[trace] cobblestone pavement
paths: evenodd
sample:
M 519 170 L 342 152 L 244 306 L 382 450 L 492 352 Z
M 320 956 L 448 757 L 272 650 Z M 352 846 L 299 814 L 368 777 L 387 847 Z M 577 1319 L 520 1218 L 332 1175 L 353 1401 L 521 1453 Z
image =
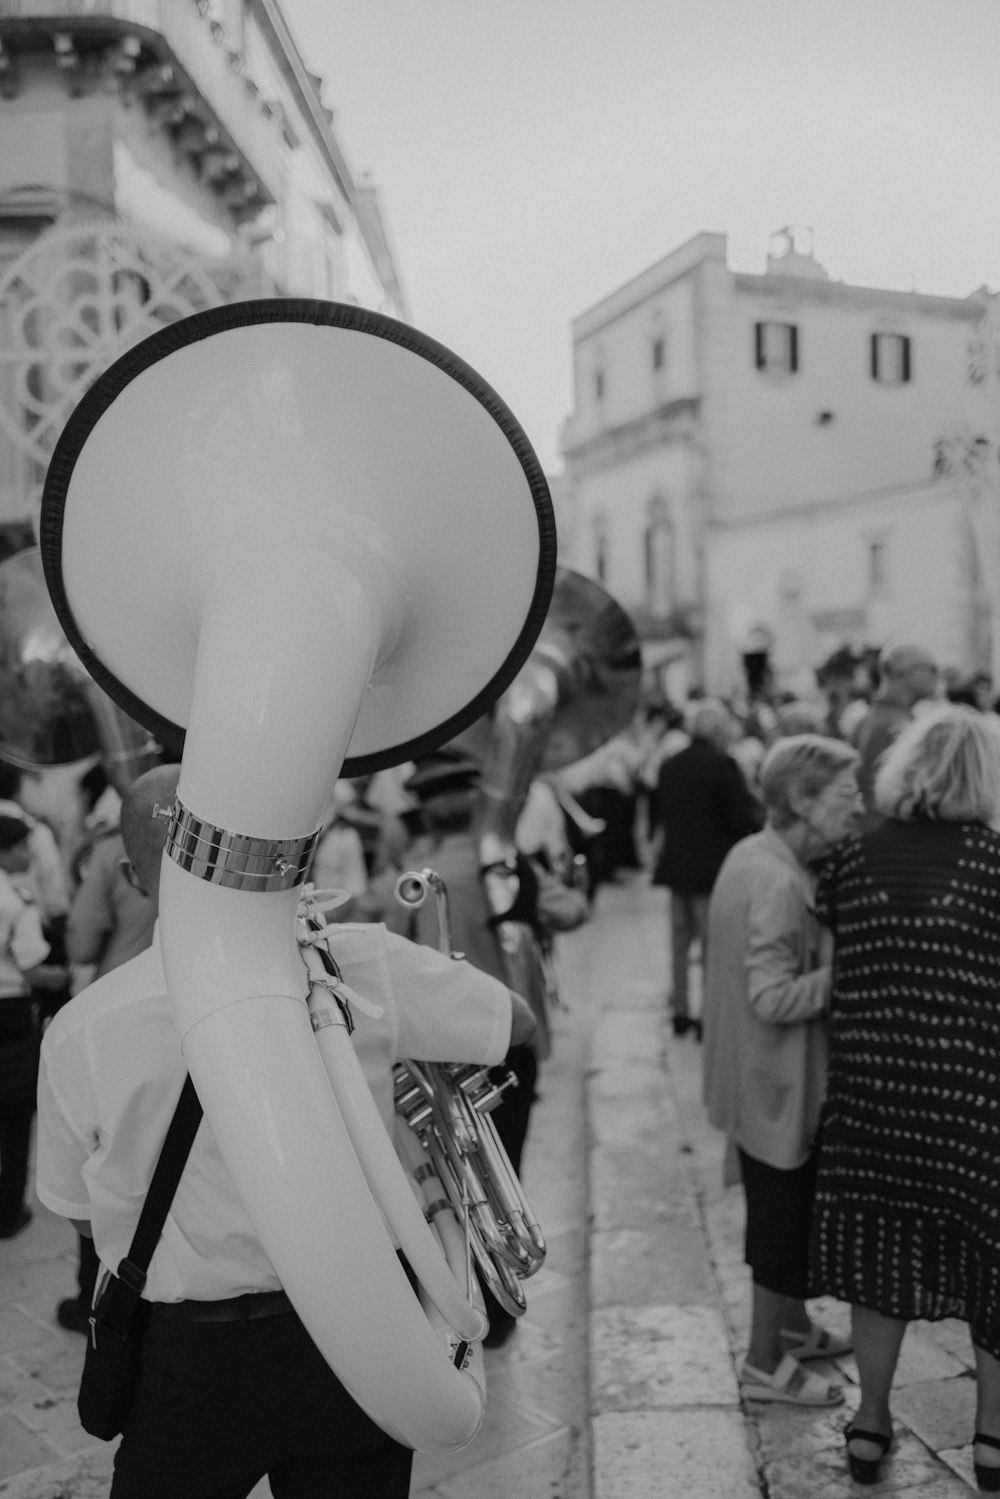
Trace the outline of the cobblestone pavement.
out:
M 486 1354 L 490 1401 L 485 1429 L 470 1447 L 448 1459 L 417 1457 L 412 1499 L 821 1499 L 856 1492 L 847 1477 L 841 1431 L 856 1403 L 856 1370 L 850 1355 L 837 1361 L 848 1395 L 844 1408 L 820 1413 L 740 1403 L 737 1373 L 746 1336 L 748 1282 L 741 1251 L 742 1217 L 739 1189 L 722 1186 L 722 1142 L 705 1124 L 700 1103 L 700 1050 L 694 1039 L 665 1037 L 663 995 L 667 969 L 665 896 L 640 880 L 602 890 L 592 922 L 561 940 L 560 976 L 567 1009 L 556 1017 L 554 1053 L 544 1066 L 525 1159 L 524 1183 L 550 1245 L 545 1268 L 527 1285 L 528 1311 L 505 1348 Z M 74 1255 L 72 1230 L 35 1204 L 35 1221 L 19 1239 L 0 1245 L 0 1494 L 5 1499 L 100 1499 L 108 1490 L 113 1448 L 86 1437 L 76 1421 L 74 1401 L 83 1341 L 53 1324 L 54 1303 L 73 1287 Z M 903 1499 L 959 1499 L 973 1488 L 970 1446 L 974 1405 L 971 1347 L 964 1325 L 917 1324 L 907 1332 L 894 1395 L 898 1442 L 876 1490 Z M 833 1302 L 817 1308 L 827 1325 L 846 1331 L 848 1309 Z M 253 1499 L 268 1499 L 264 1482 Z

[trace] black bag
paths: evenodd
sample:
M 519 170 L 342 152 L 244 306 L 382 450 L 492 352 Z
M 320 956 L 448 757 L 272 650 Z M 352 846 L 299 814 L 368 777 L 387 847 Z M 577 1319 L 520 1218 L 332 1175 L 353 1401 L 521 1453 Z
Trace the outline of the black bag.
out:
M 77 1406 L 82 1427 L 90 1434 L 108 1442 L 122 1431 L 137 1389 L 143 1335 L 149 1318 L 149 1304 L 141 1299 L 146 1272 L 200 1122 L 202 1110 L 190 1077 L 187 1078 L 165 1139 L 127 1257 L 120 1262 L 117 1275 L 107 1275 L 97 1295 L 92 1312 Z
M 93 1308 L 77 1407 L 82 1427 L 90 1434 L 106 1441 L 112 1440 L 122 1430 L 137 1388 L 143 1336 L 148 1318 L 148 1303 L 143 1303 L 140 1292 L 147 1277 L 126 1258 L 120 1263 L 118 1275 L 108 1275 Z

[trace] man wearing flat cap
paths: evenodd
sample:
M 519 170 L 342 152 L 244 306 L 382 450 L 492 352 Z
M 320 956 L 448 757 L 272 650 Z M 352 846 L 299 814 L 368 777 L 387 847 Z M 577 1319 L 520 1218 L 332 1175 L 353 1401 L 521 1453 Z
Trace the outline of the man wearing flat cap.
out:
M 479 763 L 460 749 L 447 746 L 419 762 L 404 787 L 418 802 L 425 831 L 411 846 L 406 855 L 410 868 L 432 867 L 447 888 L 449 921 L 453 946 L 469 963 L 506 984 L 507 980 L 496 928 L 483 881 L 480 853 L 472 833 L 473 810 L 481 772 Z M 497 1079 L 512 1071 L 518 1081 L 491 1116 L 516 1174 L 519 1168 L 535 1092 L 538 1064 L 532 1044 L 512 1045 L 503 1064 L 492 1072 Z M 414 911 L 386 910 L 385 924 L 424 945 L 438 946 L 439 936 L 436 908 L 430 901 Z M 499 1347 L 513 1332 L 516 1320 L 486 1292 L 490 1329 L 485 1346 Z M 518 918 L 525 891 L 523 887 L 513 917 Z M 529 869 L 522 885 L 534 887 Z

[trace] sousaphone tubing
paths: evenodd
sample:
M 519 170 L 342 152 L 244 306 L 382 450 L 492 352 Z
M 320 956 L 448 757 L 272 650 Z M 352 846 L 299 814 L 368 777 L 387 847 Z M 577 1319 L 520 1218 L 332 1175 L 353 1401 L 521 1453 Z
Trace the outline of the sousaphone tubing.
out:
M 518 674 L 546 617 L 555 571 L 555 530 L 545 477 L 520 426 L 498 395 L 456 355 L 404 324 L 357 307 L 297 299 L 237 303 L 188 317 L 133 348 L 95 382 L 73 414 L 53 455 L 44 492 L 40 539 L 48 586 L 65 634 L 96 680 L 119 705 L 164 742 L 184 741 L 177 802 L 171 809 L 160 891 L 162 957 L 185 1056 L 212 1130 L 260 1240 L 316 1344 L 358 1401 L 397 1439 L 417 1448 L 452 1447 L 470 1440 L 482 1418 L 481 1396 L 467 1375 L 446 1360 L 403 1275 L 344 1129 L 343 1113 L 313 1038 L 295 926 L 299 894 L 333 781 L 425 755 L 479 717 Z

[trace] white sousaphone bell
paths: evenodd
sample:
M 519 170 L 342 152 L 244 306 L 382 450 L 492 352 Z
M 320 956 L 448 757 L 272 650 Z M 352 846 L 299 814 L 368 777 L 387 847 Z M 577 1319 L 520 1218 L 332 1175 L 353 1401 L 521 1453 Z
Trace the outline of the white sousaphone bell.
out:
M 164 743 L 184 741 L 177 801 L 172 811 L 160 889 L 161 948 L 185 1057 L 219 1147 L 266 1252 L 314 1341 L 353 1396 L 386 1431 L 419 1451 L 457 1447 L 474 1437 L 484 1413 L 480 1386 L 448 1357 L 409 1287 L 351 1144 L 345 1119 L 372 1105 L 344 1029 L 332 1037 L 336 1066 L 316 1046 L 306 1002 L 309 985 L 296 939 L 298 897 L 333 782 L 424 755 L 462 731 L 501 695 L 527 658 L 546 615 L 555 573 L 555 529 L 546 481 L 524 433 L 498 395 L 456 356 L 406 325 L 354 306 L 294 299 L 238 303 L 197 314 L 153 335 L 113 364 L 86 393 L 61 436 L 45 483 L 40 538 L 47 583 L 65 634 L 104 691 Z M 481 1324 L 469 1307 L 459 1338 Z

